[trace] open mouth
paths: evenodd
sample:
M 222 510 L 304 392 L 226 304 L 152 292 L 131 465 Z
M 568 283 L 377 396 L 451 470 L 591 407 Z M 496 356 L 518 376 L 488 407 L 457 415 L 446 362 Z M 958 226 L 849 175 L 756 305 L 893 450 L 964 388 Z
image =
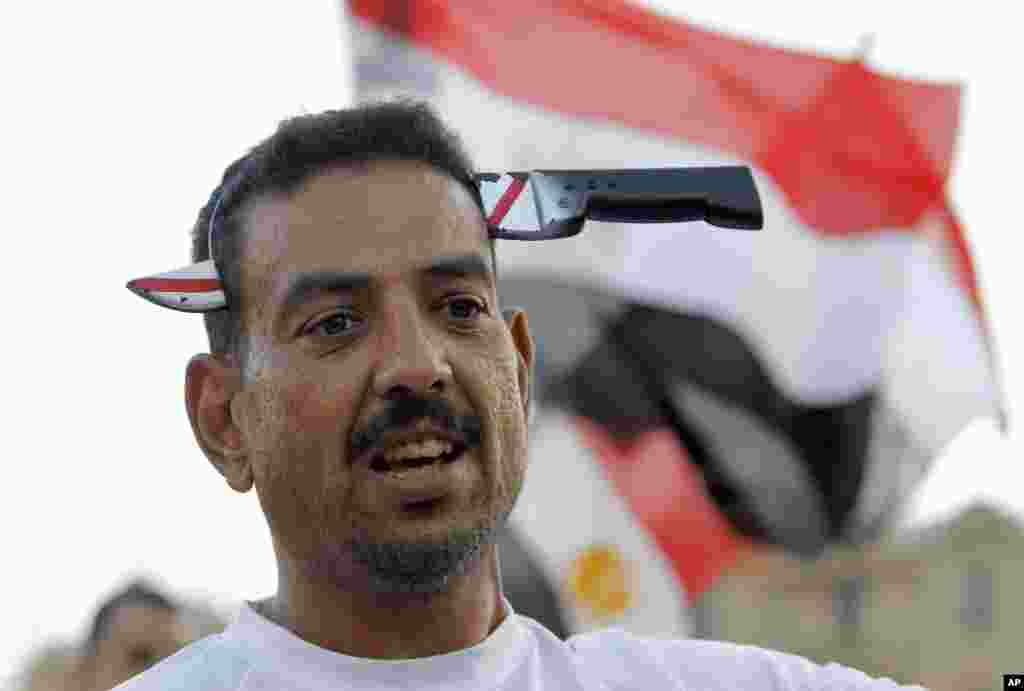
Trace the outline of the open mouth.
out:
M 400 473 L 437 464 L 447 464 L 453 462 L 463 454 L 466 447 L 461 444 L 454 444 L 451 452 L 433 456 L 416 457 L 397 460 L 387 460 L 380 454 L 370 463 L 370 469 L 379 473 Z

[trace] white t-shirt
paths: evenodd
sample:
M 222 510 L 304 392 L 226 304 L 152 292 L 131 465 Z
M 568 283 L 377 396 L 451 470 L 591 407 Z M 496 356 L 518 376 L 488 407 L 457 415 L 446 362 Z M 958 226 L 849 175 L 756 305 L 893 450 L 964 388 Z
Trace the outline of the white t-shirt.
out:
M 326 691 L 412 689 L 420 691 L 574 691 L 578 690 L 697 691 L 881 691 L 922 687 L 902 687 L 889 680 L 874 680 L 859 672 L 834 664 L 819 666 L 803 658 L 754 647 L 699 640 L 642 638 L 617 628 L 577 635 L 563 642 L 533 619 L 515 614 L 506 599 L 507 617 L 487 639 L 469 649 L 431 657 L 396 661 L 373 660 L 342 655 L 310 644 L 258 614 L 248 603 L 225 632 L 200 640 L 118 687 L 116 691 Z

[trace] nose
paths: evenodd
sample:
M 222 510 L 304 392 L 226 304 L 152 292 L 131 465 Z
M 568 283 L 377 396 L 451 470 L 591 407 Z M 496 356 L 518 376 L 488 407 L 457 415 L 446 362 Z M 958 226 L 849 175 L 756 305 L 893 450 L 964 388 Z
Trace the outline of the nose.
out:
M 434 333 L 427 319 L 412 300 L 404 304 L 389 305 L 383 311 L 379 341 L 380 355 L 374 378 L 374 390 L 377 395 L 388 400 L 411 396 L 422 397 L 434 397 L 450 388 L 453 375 L 444 347 L 439 343 L 440 337 Z

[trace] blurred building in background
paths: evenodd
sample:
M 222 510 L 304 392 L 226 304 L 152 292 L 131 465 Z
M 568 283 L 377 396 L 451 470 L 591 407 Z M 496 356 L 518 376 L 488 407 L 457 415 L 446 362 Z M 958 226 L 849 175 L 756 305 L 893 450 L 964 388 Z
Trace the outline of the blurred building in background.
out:
M 822 662 L 836 661 L 881 676 L 922 684 L 932 691 L 985 691 L 1001 687 L 1001 675 L 1019 667 L 1024 607 L 1019 585 L 1024 581 L 1024 522 L 986 504 L 975 504 L 950 520 L 917 533 L 873 543 L 862 548 L 837 548 L 817 560 L 801 559 L 774 549 L 759 548 L 733 566 L 701 599 L 695 611 L 701 636 L 777 648 Z

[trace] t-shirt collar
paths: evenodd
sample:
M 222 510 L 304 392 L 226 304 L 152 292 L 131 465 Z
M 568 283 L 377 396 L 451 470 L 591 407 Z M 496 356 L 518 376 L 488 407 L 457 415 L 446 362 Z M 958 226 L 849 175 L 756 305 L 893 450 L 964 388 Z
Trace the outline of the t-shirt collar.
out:
M 501 597 L 507 615 L 498 627 L 481 642 L 467 649 L 430 657 L 404 660 L 383 660 L 348 656 L 319 647 L 304 640 L 259 614 L 249 602 L 244 603 L 237 619 L 224 633 L 225 640 L 250 648 L 257 665 L 265 664 L 275 667 L 271 674 L 299 679 L 311 685 L 323 684 L 333 688 L 343 682 L 369 688 L 377 686 L 395 686 L 415 678 L 418 689 L 439 689 L 476 688 L 492 686 L 508 676 L 521 661 L 528 649 L 528 632 L 506 599 Z

